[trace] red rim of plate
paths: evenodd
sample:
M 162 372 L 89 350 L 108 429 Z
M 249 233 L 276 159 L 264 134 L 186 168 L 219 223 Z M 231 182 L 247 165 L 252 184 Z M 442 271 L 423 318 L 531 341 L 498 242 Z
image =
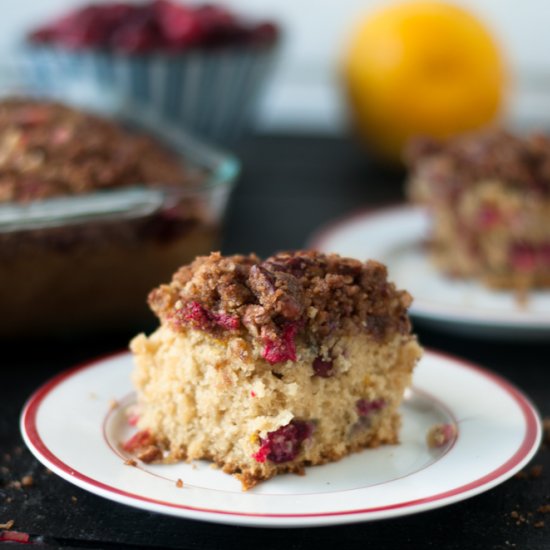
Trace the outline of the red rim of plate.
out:
M 456 497 L 452 502 L 480 493 L 484 488 L 489 489 L 513 475 L 534 453 L 540 442 L 541 432 L 540 422 L 533 406 L 521 392 L 505 379 L 474 364 L 447 354 L 425 349 L 425 354 L 437 356 L 467 369 L 472 370 L 490 380 L 506 392 L 520 408 L 524 417 L 526 428 L 523 441 L 515 453 L 505 462 L 491 472 L 473 481 L 450 490 L 421 498 L 382 506 L 349 510 L 297 514 L 293 513 L 285 514 L 240 512 L 198 507 L 159 500 L 124 491 L 89 477 L 59 459 L 46 445 L 38 432 L 36 420 L 42 402 L 53 390 L 68 379 L 84 370 L 93 368 L 107 360 L 111 360 L 130 353 L 123 351 L 103 356 L 76 366 L 59 374 L 40 387 L 29 399 L 23 409 L 21 416 L 21 430 L 32 451 L 70 479 L 74 479 L 76 484 L 82 487 L 89 486 L 101 491 L 102 496 L 107 494 L 118 495 L 134 501 L 158 505 L 172 509 L 180 509 L 209 514 L 257 518 L 316 518 L 342 516 L 364 515 L 393 510 L 403 510 L 403 513 L 411 513 L 428 509 L 430 505 L 449 498 Z

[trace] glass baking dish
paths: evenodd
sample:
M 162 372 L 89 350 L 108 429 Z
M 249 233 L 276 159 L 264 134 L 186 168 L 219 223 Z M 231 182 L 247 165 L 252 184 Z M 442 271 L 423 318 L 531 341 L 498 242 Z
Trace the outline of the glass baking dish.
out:
M 168 280 L 178 267 L 217 248 L 227 201 L 240 170 L 237 158 L 201 143 L 178 129 L 158 124 L 155 118 L 142 109 L 133 108 L 116 116 L 123 122 L 154 135 L 165 145 L 181 156 L 191 183 L 185 186 L 145 186 L 137 182 L 134 186 L 84 195 L 47 199 L 26 204 L 0 203 L 0 337 L 61 334 L 70 335 L 93 331 L 127 331 L 143 329 L 153 320 L 146 301 L 149 290 Z

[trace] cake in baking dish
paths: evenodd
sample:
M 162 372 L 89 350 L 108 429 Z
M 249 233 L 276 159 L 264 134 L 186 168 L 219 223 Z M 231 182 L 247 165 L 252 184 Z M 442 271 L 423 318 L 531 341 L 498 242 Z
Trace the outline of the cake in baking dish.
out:
M 514 289 L 519 291 L 550 286 L 550 139 L 544 135 L 516 136 L 502 130 L 491 129 L 477 134 L 463 136 L 444 143 L 421 140 L 412 143 L 408 153 L 408 160 L 411 171 L 409 189 L 412 200 L 428 206 L 432 220 L 430 243 L 431 252 L 437 266 L 444 272 L 455 277 L 479 279 L 490 287 Z
M 176 268 L 215 247 L 219 230 L 219 220 L 229 188 L 228 178 L 213 186 L 214 171 L 174 141 L 169 143 L 120 122 L 49 100 L 25 97 L 0 98 L 0 288 L 11 290 L 0 294 L 0 308 L 5 322 L 0 322 L 0 337 L 44 337 L 126 330 L 154 321 L 142 297 L 159 281 L 168 278 Z M 32 225 L 32 212 L 42 212 L 42 219 Z
M 397 443 L 400 423 L 399 406 L 421 351 L 406 314 L 412 298 L 388 281 L 386 267 L 376 261 L 360 261 L 308 251 L 277 254 L 263 261 L 254 255 L 222 256 L 216 252 L 176 271 L 171 282 L 152 290 L 148 302 L 160 320 L 160 327 L 148 337 L 142 334 L 131 341 L 136 366 L 132 376 L 138 394 L 139 432 L 124 447 L 146 461 L 209 459 L 240 479 L 245 490 L 282 472 L 303 473 L 304 467 L 334 461 L 363 448 Z

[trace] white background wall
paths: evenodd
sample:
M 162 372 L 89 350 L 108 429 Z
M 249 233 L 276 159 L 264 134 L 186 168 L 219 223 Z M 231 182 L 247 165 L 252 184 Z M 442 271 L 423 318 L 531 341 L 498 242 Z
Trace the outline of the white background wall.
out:
M 359 18 L 387 0 L 218 0 L 218 2 L 255 17 L 269 17 L 279 21 L 285 32 L 282 54 L 264 99 L 258 122 L 260 127 L 266 129 L 289 129 L 297 131 L 311 131 L 339 132 L 345 127 L 345 109 L 338 78 L 338 67 L 347 36 Z M 505 51 L 522 92 L 513 108 L 531 119 L 543 116 L 550 121 L 550 0 L 454 0 L 456 4 L 464 5 L 479 15 L 493 31 Z M 3 0 L 0 21 L 0 59 L 10 56 L 15 50 L 25 30 L 71 7 L 88 3 L 82 0 Z

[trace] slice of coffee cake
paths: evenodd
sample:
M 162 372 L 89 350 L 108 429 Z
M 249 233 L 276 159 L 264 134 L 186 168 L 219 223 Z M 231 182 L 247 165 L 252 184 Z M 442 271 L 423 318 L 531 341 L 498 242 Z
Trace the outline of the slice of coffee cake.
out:
M 387 281 L 386 267 L 374 261 L 363 262 L 309 251 L 278 254 L 262 262 L 256 255 L 223 257 L 216 252 L 178 270 L 170 284 L 161 286 L 150 293 L 149 302 L 162 324 L 151 336 L 139 335 L 130 343 L 137 365 L 132 377 L 138 393 L 140 435 L 126 449 L 156 445 L 163 453 L 144 453 L 159 459 L 209 459 L 240 479 L 244 490 L 281 472 L 304 472 L 304 466 L 330 462 L 366 447 L 397 443 L 400 420 L 398 408 L 421 352 L 406 314 L 412 298 Z
M 412 200 L 427 205 L 431 216 L 430 250 L 435 263 L 443 272 L 454 277 L 478 279 L 490 287 L 513 289 L 521 292 L 534 288 L 550 287 L 550 138 L 542 135 L 517 136 L 501 130 L 492 129 L 479 133 L 457 137 L 445 143 L 428 140 L 418 140 L 410 144 L 408 156 L 410 170 L 409 191 Z

